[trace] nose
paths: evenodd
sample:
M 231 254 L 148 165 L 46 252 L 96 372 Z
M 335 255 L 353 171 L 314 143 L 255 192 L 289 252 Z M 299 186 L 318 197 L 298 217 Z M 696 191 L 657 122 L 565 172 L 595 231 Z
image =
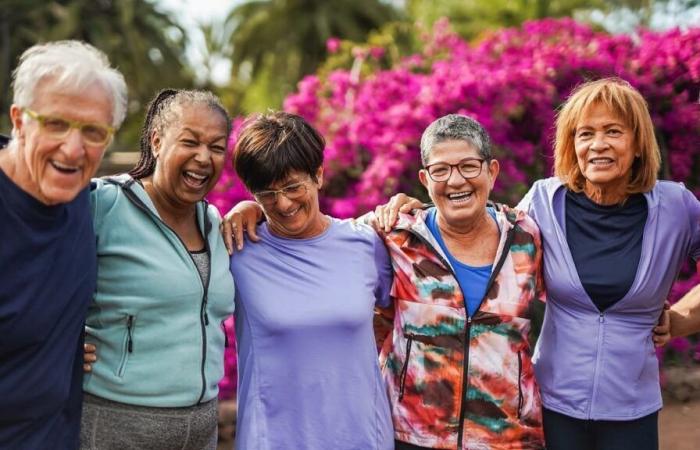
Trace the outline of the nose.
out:
M 276 195 L 276 203 L 275 205 L 277 209 L 282 211 L 286 211 L 292 207 L 293 203 L 293 202 L 280 192 L 279 191 Z
M 457 167 L 452 167 L 452 169 L 449 177 L 447 181 L 447 184 L 451 186 L 459 186 L 465 182 L 466 181 L 464 177 L 462 176 Z
M 605 139 L 605 134 L 603 133 L 595 133 L 592 141 L 590 145 L 590 149 L 594 151 L 598 151 L 603 150 L 607 148 L 608 144 Z
M 71 160 L 75 160 L 80 158 L 85 154 L 85 149 L 83 139 L 80 130 L 72 128 L 64 139 L 61 147 L 63 151 Z
M 199 164 L 205 165 L 209 163 L 211 155 L 210 156 L 210 151 L 206 145 L 202 143 L 195 149 L 194 158 Z

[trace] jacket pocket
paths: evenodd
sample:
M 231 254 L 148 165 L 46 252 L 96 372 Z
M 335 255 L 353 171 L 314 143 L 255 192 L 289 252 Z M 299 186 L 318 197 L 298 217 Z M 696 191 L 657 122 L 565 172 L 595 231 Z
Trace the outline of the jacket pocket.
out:
M 133 332 L 135 320 L 135 316 L 131 315 L 127 315 L 125 318 L 125 330 L 122 347 L 122 351 L 119 365 L 116 374 L 119 378 L 123 378 L 128 360 L 131 353 L 133 353 Z
M 413 335 L 408 335 L 406 345 L 405 359 L 400 375 L 399 400 L 400 401 L 403 399 L 405 386 L 406 377 L 408 369 L 411 349 L 413 341 Z

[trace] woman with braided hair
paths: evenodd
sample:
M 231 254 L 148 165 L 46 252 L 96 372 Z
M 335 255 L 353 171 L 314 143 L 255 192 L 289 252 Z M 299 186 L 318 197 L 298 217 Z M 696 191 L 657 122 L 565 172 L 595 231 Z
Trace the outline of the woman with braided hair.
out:
M 150 104 L 140 142 L 141 157 L 136 167 L 127 174 L 94 181 L 91 196 L 95 232 L 97 237 L 98 273 L 96 293 L 86 321 L 86 341 L 97 346 L 100 358 L 85 377 L 81 441 L 81 449 L 215 449 L 217 436 L 217 385 L 223 375 L 223 357 L 225 334 L 222 322 L 233 310 L 234 285 L 229 269 L 228 255 L 219 231 L 220 218 L 216 209 L 205 202 L 204 197 L 216 183 L 223 168 L 230 125 L 229 117 L 217 98 L 209 92 L 168 89 L 160 92 Z

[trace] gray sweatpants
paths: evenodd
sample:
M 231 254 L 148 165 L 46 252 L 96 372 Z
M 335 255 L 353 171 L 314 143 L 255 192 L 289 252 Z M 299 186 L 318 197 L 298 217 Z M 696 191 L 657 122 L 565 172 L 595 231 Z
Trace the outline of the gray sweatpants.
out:
M 217 399 L 196 406 L 180 408 L 160 408 L 137 406 L 115 402 L 91 395 L 86 393 L 84 397 L 80 437 L 82 450 L 181 450 L 215 450 L 217 443 Z

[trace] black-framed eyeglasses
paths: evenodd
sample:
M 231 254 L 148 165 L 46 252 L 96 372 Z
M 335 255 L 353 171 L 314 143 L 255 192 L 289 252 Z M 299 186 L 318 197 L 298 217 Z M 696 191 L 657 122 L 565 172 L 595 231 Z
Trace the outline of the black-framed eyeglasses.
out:
M 307 193 L 308 189 L 307 185 L 308 179 L 300 182 L 294 183 L 277 190 L 264 190 L 253 193 L 256 200 L 264 206 L 273 206 L 277 201 L 277 195 L 280 194 L 284 195 L 288 200 L 297 200 L 302 198 Z
M 444 182 L 450 179 L 453 168 L 457 168 L 461 176 L 465 179 L 469 179 L 477 177 L 481 174 L 483 163 L 489 159 L 475 158 L 466 158 L 455 164 L 450 164 L 442 162 L 439 162 L 425 166 L 425 169 L 432 180 L 436 182 Z
M 41 129 L 50 137 L 56 139 L 62 139 L 66 137 L 72 128 L 80 130 L 82 137 L 87 145 L 97 146 L 101 146 L 109 143 L 115 131 L 115 128 L 105 125 L 93 123 L 88 123 L 66 119 L 61 117 L 43 115 L 27 108 L 22 108 L 22 111 L 39 123 Z

